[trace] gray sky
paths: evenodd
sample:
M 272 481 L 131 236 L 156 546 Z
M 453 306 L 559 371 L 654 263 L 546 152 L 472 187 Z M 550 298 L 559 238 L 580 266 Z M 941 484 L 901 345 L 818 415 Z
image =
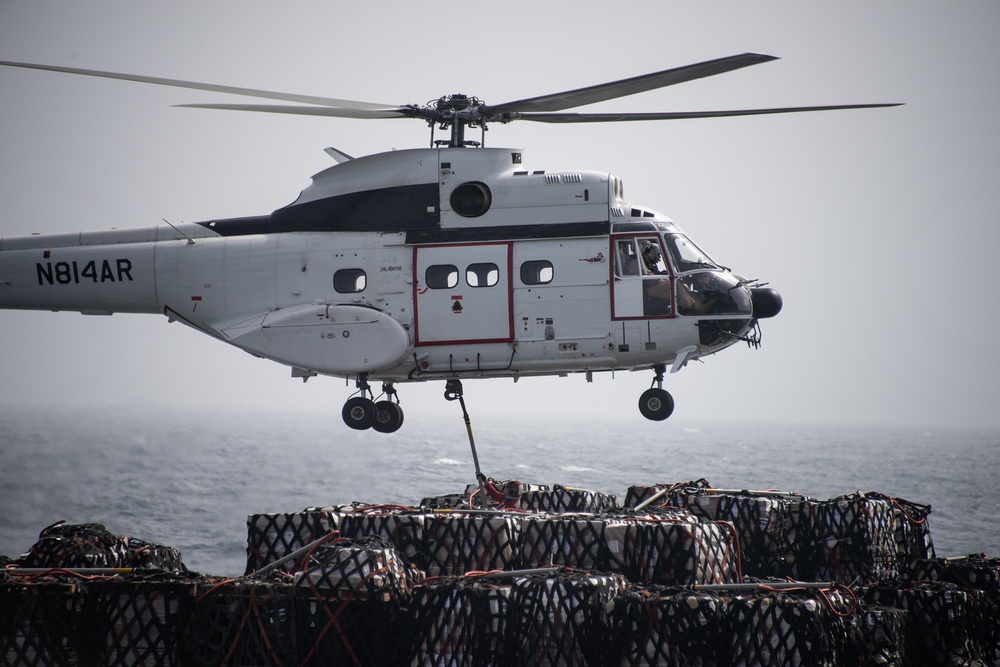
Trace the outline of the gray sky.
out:
M 993 279 L 1000 194 L 1000 133 L 997 129 L 1000 4 L 992 0 L 953 2 L 921 1 L 603 2 L 430 5 L 425 3 L 107 2 L 1 0 L 0 59 L 90 68 L 385 103 L 419 103 L 460 91 L 496 104 L 749 51 L 780 56 L 776 62 L 582 109 L 660 111 L 905 101 L 902 108 L 694 121 L 566 126 L 526 123 L 492 127 L 487 144 L 523 148 L 528 168 L 608 170 L 624 180 L 626 198 L 669 215 L 714 257 L 743 275 L 767 280 L 782 293 L 786 306 L 778 318 L 763 323 L 764 346 L 757 352 L 740 345 L 667 378 L 677 404 L 675 419 L 713 418 L 1000 427 L 1000 355 L 996 341 L 1000 320 Z M 428 132 L 419 122 L 305 118 L 171 108 L 174 103 L 244 101 L 209 93 L 2 67 L 0 80 L 0 233 L 5 236 L 135 226 L 267 213 L 292 201 L 314 173 L 331 164 L 321 148 L 332 145 L 354 156 L 426 145 Z M 0 405 L 143 404 L 270 407 L 338 411 L 352 389 L 338 379 L 291 380 L 287 368 L 255 358 L 158 316 L 83 317 L 75 313 L 0 312 Z M 515 410 L 565 418 L 602 411 L 641 421 L 635 401 L 653 377 L 646 373 L 566 378 L 467 382 L 469 412 Z M 404 409 L 454 416 L 458 407 L 443 400 L 441 382 L 400 387 Z

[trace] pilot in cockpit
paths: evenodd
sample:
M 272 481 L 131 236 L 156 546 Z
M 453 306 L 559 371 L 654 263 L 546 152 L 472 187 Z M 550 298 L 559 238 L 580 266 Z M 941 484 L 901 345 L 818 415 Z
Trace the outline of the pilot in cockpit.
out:
M 650 274 L 659 275 L 666 274 L 666 270 L 660 267 L 661 258 L 661 254 L 659 249 L 659 245 L 648 240 L 642 241 L 642 249 L 641 254 L 643 261 L 646 274 Z

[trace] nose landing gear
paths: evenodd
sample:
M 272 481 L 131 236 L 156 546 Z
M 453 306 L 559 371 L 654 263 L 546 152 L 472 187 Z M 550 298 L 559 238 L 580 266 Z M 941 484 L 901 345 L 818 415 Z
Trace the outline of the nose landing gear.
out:
M 371 428 L 378 432 L 385 433 L 393 433 L 401 427 L 404 417 L 397 394 L 392 383 L 383 383 L 382 390 L 387 399 L 375 402 L 366 374 L 360 374 L 357 379 L 356 385 L 361 395 L 352 396 L 345 404 L 342 411 L 342 417 L 346 425 L 357 430 L 365 430 Z
M 655 385 L 641 394 L 639 401 L 639 410 L 645 418 L 655 421 L 662 421 L 666 419 L 672 414 L 674 407 L 674 402 L 672 397 L 662 386 L 666 365 L 658 364 L 653 367 L 655 374 L 653 384 Z

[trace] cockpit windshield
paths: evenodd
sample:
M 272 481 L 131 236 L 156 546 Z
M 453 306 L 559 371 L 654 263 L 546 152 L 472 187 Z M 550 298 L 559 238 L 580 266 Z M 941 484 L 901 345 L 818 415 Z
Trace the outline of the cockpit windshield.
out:
M 682 234 L 666 234 L 664 237 L 669 254 L 675 268 L 678 273 L 701 269 L 724 269 L 709 257 L 689 239 Z

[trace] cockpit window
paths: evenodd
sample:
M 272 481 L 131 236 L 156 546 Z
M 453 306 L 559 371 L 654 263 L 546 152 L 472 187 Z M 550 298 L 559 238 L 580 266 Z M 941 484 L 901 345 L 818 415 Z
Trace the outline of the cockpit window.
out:
M 672 261 L 676 269 L 679 273 L 700 269 L 715 269 L 722 268 L 710 258 L 685 236 L 680 234 L 665 235 L 666 245 Z
M 639 262 L 635 246 L 635 242 L 632 238 L 618 241 L 617 246 L 617 265 L 620 275 L 640 275 Z
M 630 276 L 666 275 L 668 273 L 658 237 L 653 236 L 624 239 L 617 242 L 617 275 Z
M 683 276 L 677 282 L 677 312 L 681 315 L 695 316 L 719 314 L 748 315 L 752 314 L 752 304 L 749 291 L 745 289 L 737 278 L 730 273 L 718 271 L 703 271 Z

